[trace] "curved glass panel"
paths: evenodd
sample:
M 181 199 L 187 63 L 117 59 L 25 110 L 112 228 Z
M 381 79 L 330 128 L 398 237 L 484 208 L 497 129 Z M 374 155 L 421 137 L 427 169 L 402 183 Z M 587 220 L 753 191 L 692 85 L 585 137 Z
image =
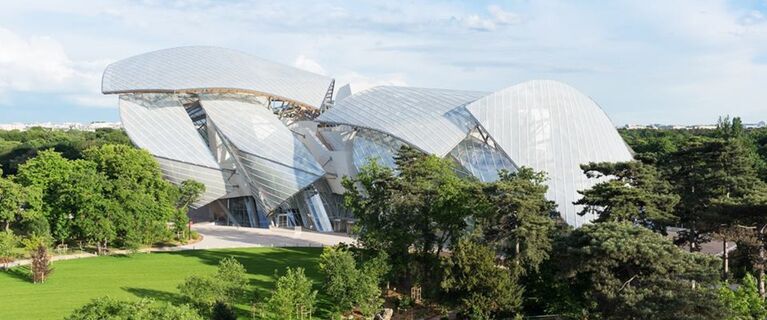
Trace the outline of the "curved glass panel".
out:
M 474 102 L 466 107 L 469 111 L 504 152 L 518 166 L 524 166 L 547 172 L 549 179 L 548 183 L 549 188 L 547 196 L 558 204 L 558 209 L 562 216 L 570 225 L 579 226 L 594 219 L 593 215 L 581 216 L 577 214 L 581 209 L 571 203 L 581 198 L 577 191 L 587 189 L 597 182 L 593 179 L 588 179 L 580 168 L 580 164 L 603 161 L 614 162 L 632 160 L 632 155 L 615 128 L 606 115 L 596 103 L 589 98 L 568 85 L 554 81 L 541 80 L 527 82 L 504 89 Z
M 335 106 L 318 117 L 317 121 L 335 124 L 344 124 L 359 128 L 366 128 L 385 133 L 409 144 L 422 151 L 442 157 L 446 155 L 458 144 L 476 124 L 463 106 L 487 94 L 483 92 L 383 86 L 369 89 L 337 101 Z
M 489 146 L 479 139 L 469 136 L 451 151 L 450 155 L 470 174 L 484 182 L 492 182 L 498 179 L 498 172 L 503 169 L 513 172 L 517 170 L 512 163 L 505 155 Z
M 396 169 L 396 165 L 394 161 L 394 157 L 399 150 L 404 144 L 400 141 L 384 134 L 368 130 L 358 130 L 355 135 L 353 141 L 352 157 L 355 168 L 359 171 L 361 167 L 368 163 L 371 159 L 375 159 L 378 163 L 390 168 Z

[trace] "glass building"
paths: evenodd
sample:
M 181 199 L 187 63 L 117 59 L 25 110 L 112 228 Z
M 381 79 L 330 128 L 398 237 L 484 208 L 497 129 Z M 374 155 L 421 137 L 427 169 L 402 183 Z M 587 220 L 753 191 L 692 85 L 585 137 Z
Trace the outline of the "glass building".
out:
M 205 184 L 206 192 L 194 205 L 196 211 L 227 224 L 251 227 L 296 226 L 323 232 L 345 232 L 355 219 L 343 208 L 341 178 L 354 175 L 370 158 L 393 168 L 395 152 L 403 145 L 455 161 L 460 174 L 486 181 L 496 180 L 500 169 L 513 171 L 523 166 L 548 172 L 549 198 L 557 203 L 563 218 L 576 227 L 595 217 L 576 215 L 579 210 L 572 203 L 578 199 L 578 192 L 597 182 L 581 173 L 579 165 L 588 162 L 630 160 L 633 156 L 604 112 L 589 98 L 568 85 L 553 81 L 529 81 L 493 93 L 470 91 L 384 86 L 373 88 L 352 94 L 349 85 L 340 88 L 334 98 L 334 79 L 263 60 L 240 51 L 211 47 L 181 47 L 142 54 L 109 65 L 103 74 L 102 93 L 119 95 L 120 116 L 125 129 L 134 144 L 149 151 L 157 160 L 166 178 L 175 184 L 192 178 Z

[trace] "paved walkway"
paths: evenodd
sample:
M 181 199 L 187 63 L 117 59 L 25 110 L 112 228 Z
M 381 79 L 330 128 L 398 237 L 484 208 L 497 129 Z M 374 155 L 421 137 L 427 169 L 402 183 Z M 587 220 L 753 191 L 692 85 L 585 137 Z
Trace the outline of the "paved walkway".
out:
M 235 227 L 231 226 L 220 226 L 209 223 L 200 223 L 192 226 L 192 229 L 203 235 L 203 240 L 197 243 L 170 248 L 177 250 L 200 249 L 234 248 L 243 247 L 319 247 L 336 245 L 340 243 L 355 243 L 354 239 L 345 234 L 337 233 L 322 233 L 310 231 L 297 231 L 286 229 L 276 228 L 268 229 Z
M 214 249 L 252 247 L 319 247 L 336 245 L 340 243 L 355 243 L 354 239 L 345 234 L 333 233 L 322 233 L 310 231 L 297 231 L 277 228 L 273 229 L 245 228 L 215 225 L 211 223 L 199 223 L 191 227 L 203 236 L 202 240 L 192 244 L 170 247 L 149 248 L 138 251 L 143 252 L 159 252 Z M 98 256 L 91 253 L 77 253 L 79 254 L 61 255 L 53 256 L 51 260 L 56 261 L 94 257 Z M 7 268 L 21 265 L 27 265 L 32 262 L 28 259 L 21 259 L 8 264 Z M 110 254 L 123 254 L 128 252 L 124 250 L 113 250 Z

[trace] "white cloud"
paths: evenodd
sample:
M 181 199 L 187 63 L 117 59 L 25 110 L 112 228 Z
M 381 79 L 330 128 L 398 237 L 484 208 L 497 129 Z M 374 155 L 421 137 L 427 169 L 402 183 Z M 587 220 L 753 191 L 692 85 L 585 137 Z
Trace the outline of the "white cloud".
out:
M 26 39 L 9 30 L 0 27 L 0 75 L 0 90 L 19 90 L 23 91 L 54 88 L 64 84 L 75 76 L 76 72 L 72 67 L 72 63 L 67 56 L 62 46 L 51 38 L 43 37 L 33 37 Z
M 487 8 L 497 24 L 504 25 L 509 25 L 518 24 L 522 22 L 521 16 L 513 12 L 507 11 L 496 5 L 492 5 Z
M 319 63 L 314 60 L 309 58 L 304 55 L 299 55 L 295 61 L 294 64 L 295 67 L 301 69 L 311 72 L 323 75 L 327 75 L 326 71 Z

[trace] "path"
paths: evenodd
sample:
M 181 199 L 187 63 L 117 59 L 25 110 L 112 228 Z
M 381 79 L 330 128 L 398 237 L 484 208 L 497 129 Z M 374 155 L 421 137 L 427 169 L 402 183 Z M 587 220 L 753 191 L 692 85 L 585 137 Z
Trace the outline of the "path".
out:
M 141 252 L 165 252 L 174 251 L 253 247 L 319 247 L 336 245 L 340 243 L 355 243 L 354 239 L 344 234 L 336 233 L 322 233 L 310 231 L 297 231 L 277 228 L 271 229 L 245 228 L 215 225 L 211 223 L 199 223 L 191 227 L 203 236 L 202 240 L 192 244 L 170 247 L 158 247 L 139 250 Z M 91 253 L 80 253 L 67 255 L 57 255 L 52 257 L 51 261 L 58 261 L 94 257 L 98 256 Z M 30 264 L 30 259 L 21 259 L 8 264 L 7 268 Z M 113 250 L 110 254 L 126 254 L 127 250 Z

